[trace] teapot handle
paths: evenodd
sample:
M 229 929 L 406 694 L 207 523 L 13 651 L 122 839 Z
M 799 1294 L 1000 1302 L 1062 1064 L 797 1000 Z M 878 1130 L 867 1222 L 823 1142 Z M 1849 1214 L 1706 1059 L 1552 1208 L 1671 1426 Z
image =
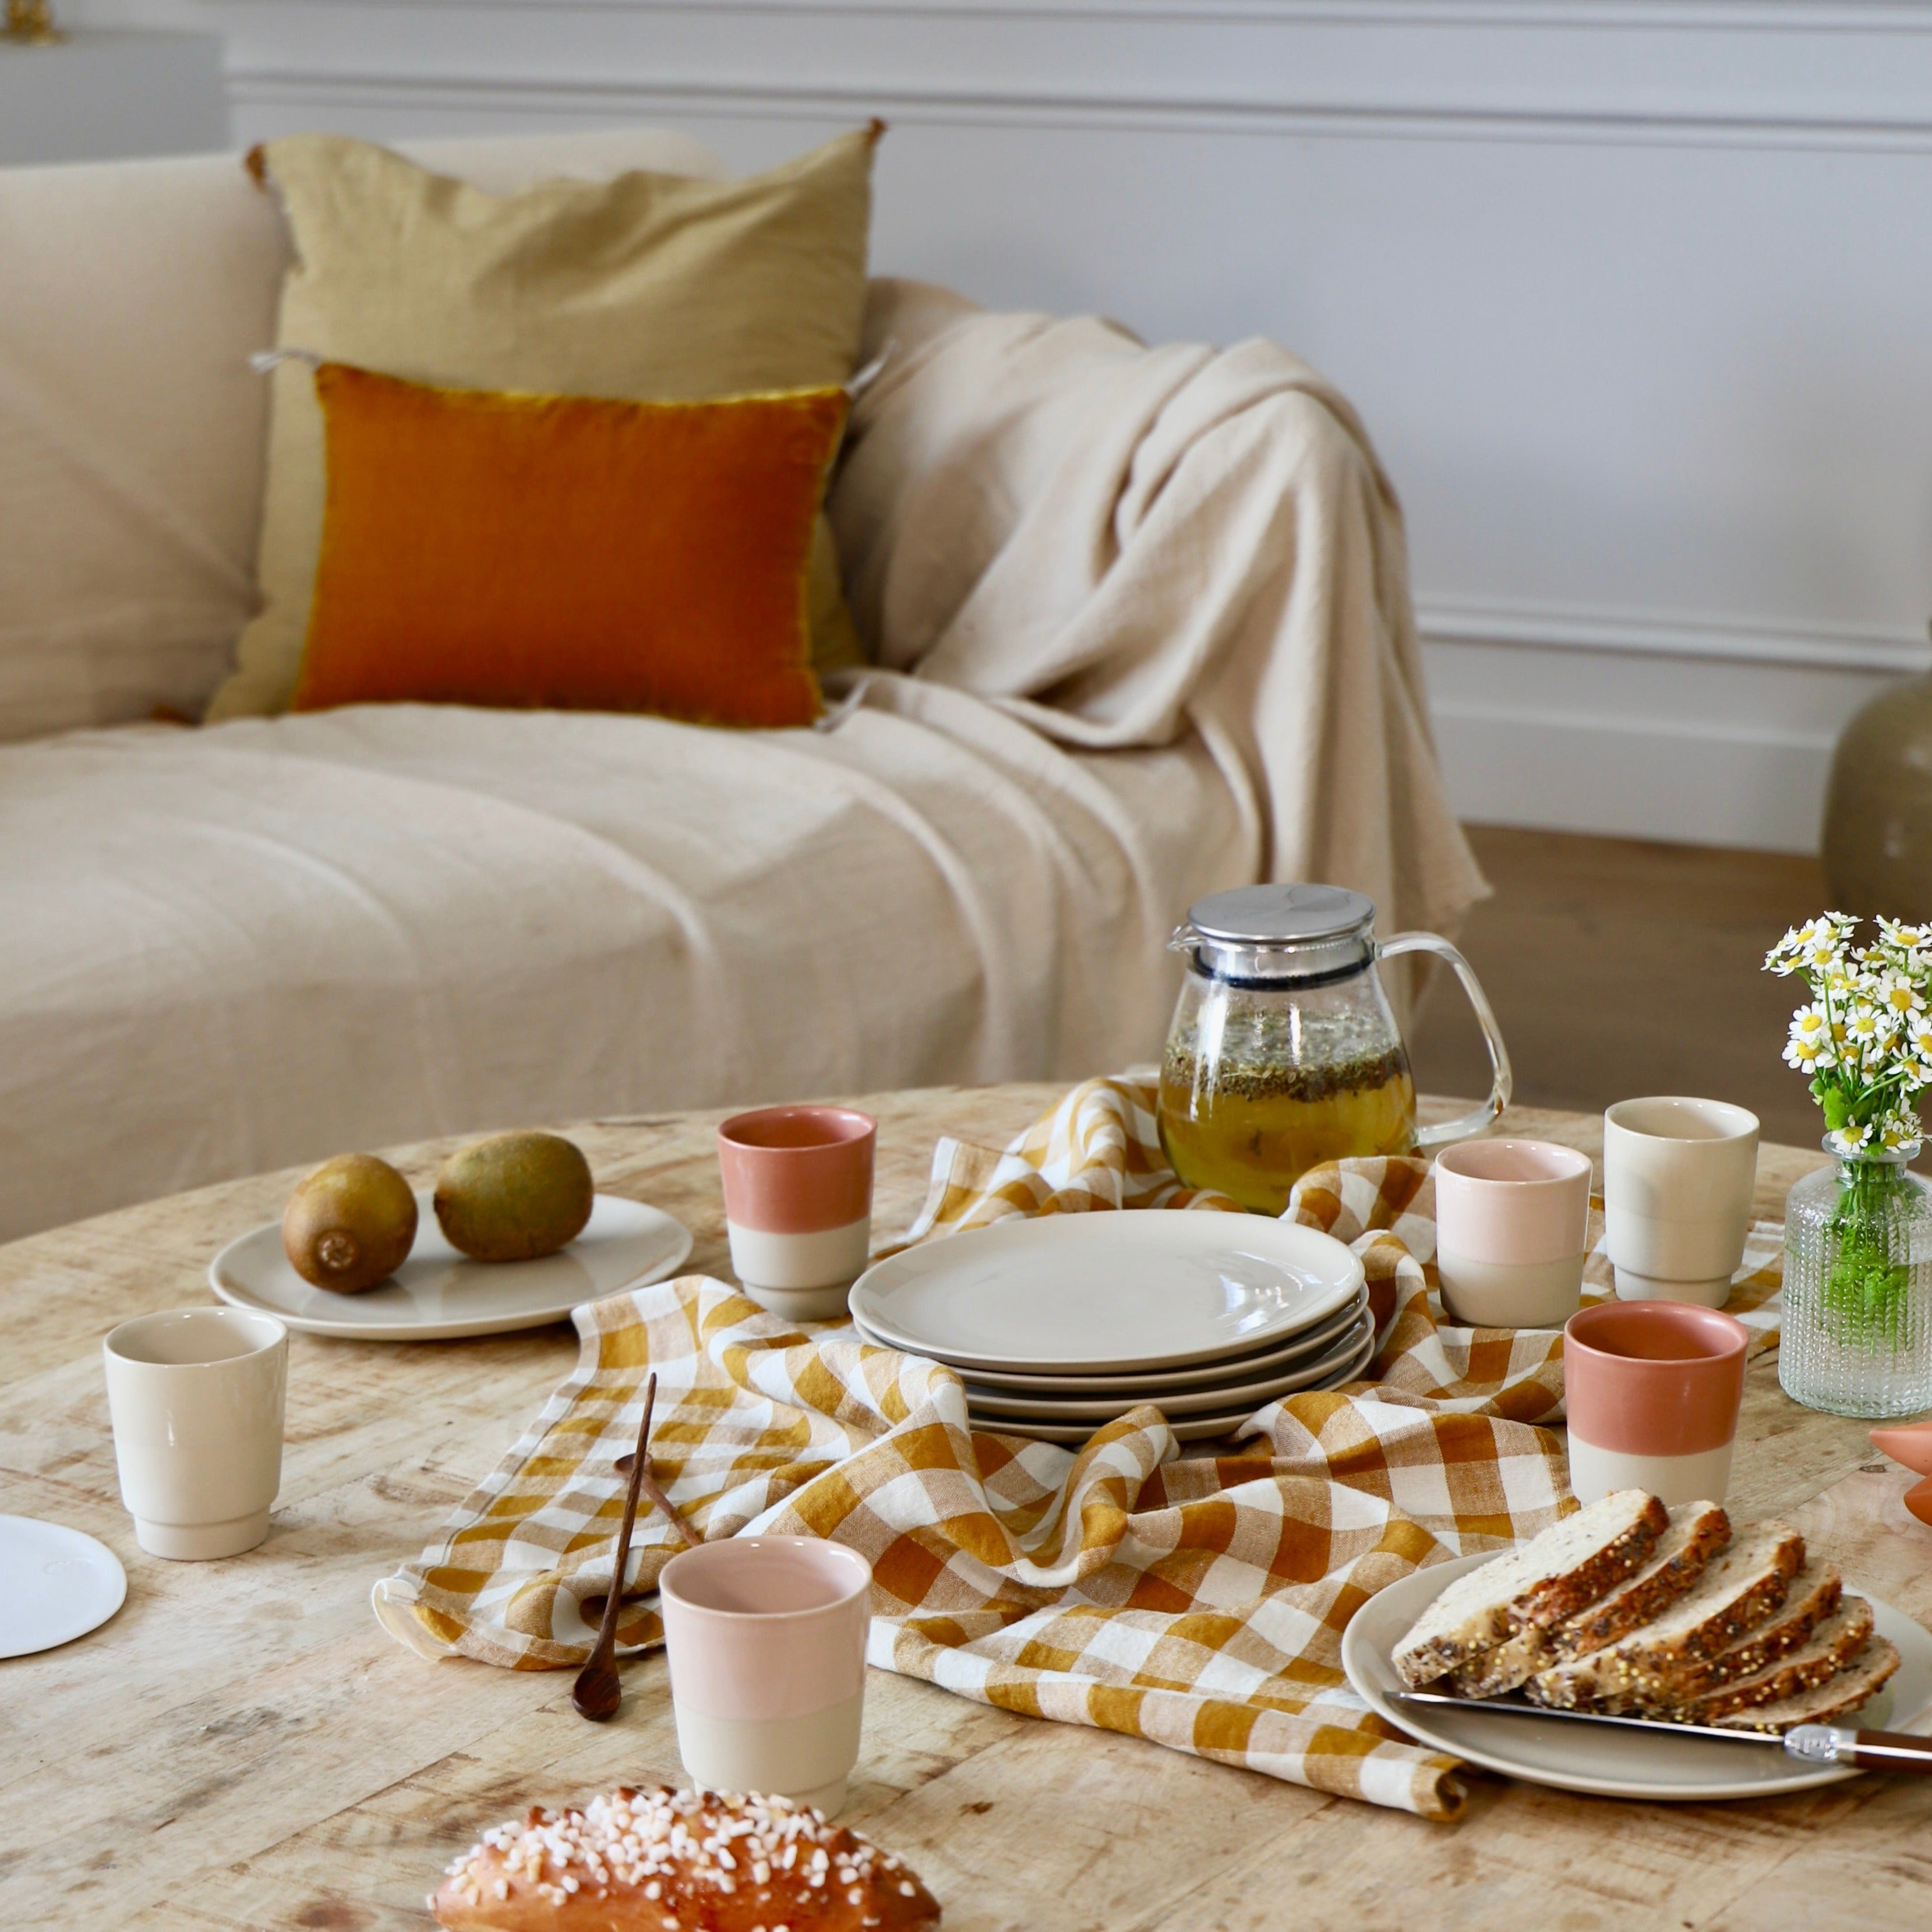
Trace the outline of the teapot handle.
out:
M 1449 962 L 1472 1006 L 1484 1037 L 1492 1064 L 1492 1087 L 1487 1101 L 1463 1116 L 1416 1131 L 1414 1142 L 1419 1149 L 1478 1134 L 1504 1111 L 1511 1098 L 1514 1074 L 1492 1009 L 1471 967 L 1460 951 L 1442 936 L 1423 931 L 1398 934 L 1375 944 L 1377 960 L 1419 951 L 1434 954 Z

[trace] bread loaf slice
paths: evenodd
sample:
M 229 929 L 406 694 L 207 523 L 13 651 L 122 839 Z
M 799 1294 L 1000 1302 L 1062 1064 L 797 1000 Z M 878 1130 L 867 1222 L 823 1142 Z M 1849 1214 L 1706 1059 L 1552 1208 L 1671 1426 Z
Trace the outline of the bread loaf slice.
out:
M 1553 1525 L 1528 1544 L 1457 1578 L 1432 1603 L 1392 1654 L 1395 1670 L 1412 1688 L 1431 1682 L 1462 1663 L 1530 1627 L 1546 1628 L 1574 1615 L 1644 1564 L 1670 1519 L 1664 1504 L 1640 1490 L 1615 1492 Z
M 1694 1722 L 1709 1723 L 1755 1708 L 1781 1702 L 1826 1684 L 1864 1651 L 1873 1634 L 1874 1616 L 1866 1600 L 1855 1596 L 1844 1598 L 1841 1608 L 1819 1625 L 1808 1642 L 1755 1675 L 1736 1680 L 1678 1706 L 1672 1713 Z
M 1822 1561 L 1808 1563 L 1790 1582 L 1784 1604 L 1771 1617 L 1714 1658 L 1686 1666 L 1674 1684 L 1676 1693 L 1686 1699 L 1698 1696 L 1724 1685 L 1756 1674 L 1806 1645 L 1817 1628 L 1839 1610 L 1843 1584 L 1835 1565 Z
M 1519 1687 L 1556 1660 L 1549 1633 L 1533 1625 L 1504 1642 L 1458 1664 L 1435 1685 L 1436 1690 L 1469 1698 L 1485 1698 L 1501 1695 Z
M 1669 1703 L 1676 1694 L 1676 1682 L 1688 1667 L 1717 1655 L 1766 1620 L 1781 1606 L 1791 1580 L 1804 1565 L 1804 1538 L 1784 1524 L 1768 1521 L 1754 1526 L 1707 1568 L 1692 1588 L 1653 1621 L 1617 1641 L 1584 1656 L 1546 1668 L 1528 1681 L 1525 1691 L 1532 1700 L 1556 1708 L 1595 1709 L 1612 1714 Z
M 1822 1685 L 1774 1703 L 1760 1706 L 1714 1720 L 1720 1728 L 1784 1732 L 1800 1724 L 1831 1723 L 1865 1704 L 1900 1667 L 1900 1657 L 1894 1646 L 1882 1637 L 1874 1637 L 1863 1652 L 1847 1666 Z
M 1730 1518 L 1720 1505 L 1708 1502 L 1696 1502 L 1671 1509 L 1668 1526 L 1653 1549 L 1651 1561 L 1623 1583 L 1552 1630 L 1552 1642 L 1558 1660 L 1583 1656 L 1606 1646 L 1654 1620 L 1696 1586 L 1712 1562 L 1723 1554 L 1732 1540 Z
M 1533 1625 L 1454 1668 L 1444 1688 L 1468 1697 L 1497 1696 L 1521 1685 L 1540 1670 L 1604 1647 L 1653 1619 L 1691 1588 L 1709 1563 L 1730 1541 L 1730 1525 L 1726 1512 L 1715 1503 L 1700 1502 L 1675 1507 L 1646 1564 L 1580 1612 L 1546 1630 Z

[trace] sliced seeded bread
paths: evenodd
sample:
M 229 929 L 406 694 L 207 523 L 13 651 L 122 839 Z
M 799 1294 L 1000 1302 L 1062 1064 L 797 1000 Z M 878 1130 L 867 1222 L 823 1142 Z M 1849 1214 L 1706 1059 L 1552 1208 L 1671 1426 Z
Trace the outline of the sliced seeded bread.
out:
M 1814 1630 L 1839 1610 L 1843 1586 L 1837 1567 L 1826 1561 L 1808 1563 L 1790 1584 L 1784 1604 L 1772 1616 L 1714 1658 L 1688 1664 L 1674 1681 L 1673 1692 L 1684 1699 L 1695 1698 L 1731 1682 L 1756 1675 L 1808 1643 Z
M 1516 1688 L 1542 1669 L 1603 1648 L 1654 1619 L 1692 1588 L 1709 1563 L 1730 1541 L 1730 1526 L 1726 1512 L 1715 1503 L 1701 1502 L 1675 1507 L 1646 1564 L 1581 1611 L 1546 1630 L 1534 1625 L 1455 1667 L 1444 1688 L 1468 1697 L 1492 1696 Z
M 1669 1521 L 1667 1508 L 1655 1497 L 1631 1490 L 1615 1493 L 1560 1521 L 1524 1546 L 1454 1580 L 1431 1604 L 1394 1653 L 1392 1661 L 1398 1673 L 1411 1688 L 1420 1687 L 1528 1627 L 1546 1628 L 1574 1615 L 1644 1565 Z
M 1755 1708 L 1780 1702 L 1827 1684 L 1864 1649 L 1873 1634 L 1874 1618 L 1870 1604 L 1854 1595 L 1844 1599 L 1840 1610 L 1817 1627 L 1809 1642 L 1756 1674 L 1729 1682 L 1681 1707 L 1682 1714 L 1692 1721 L 1708 1723 Z
M 1694 1586 L 1653 1621 L 1617 1641 L 1579 1658 L 1558 1664 L 1537 1673 L 1524 1687 L 1531 1700 L 1556 1708 L 1586 1708 L 1616 1713 L 1670 1701 L 1676 1679 L 1688 1666 L 1718 1655 L 1779 1610 L 1792 1580 L 1805 1564 L 1802 1536 L 1782 1523 L 1768 1522 L 1755 1526 L 1706 1568 Z
M 1866 1703 L 1900 1667 L 1900 1658 L 1895 1647 L 1885 1638 L 1874 1636 L 1858 1657 L 1823 1684 L 1776 1702 L 1759 1706 L 1713 1720 L 1721 1728 L 1783 1732 L 1799 1724 L 1831 1723 Z
M 1654 1547 L 1650 1562 L 1619 1586 L 1556 1628 L 1552 1634 L 1558 1660 L 1585 1656 L 1622 1638 L 1656 1618 L 1696 1586 L 1711 1563 L 1724 1553 L 1732 1540 L 1728 1514 L 1715 1502 L 1696 1502 L 1670 1509 L 1669 1526 Z
M 1556 1660 L 1550 1632 L 1532 1626 L 1504 1642 L 1465 1660 L 1434 1684 L 1437 1690 L 1477 1699 L 1497 1696 L 1516 1688 Z

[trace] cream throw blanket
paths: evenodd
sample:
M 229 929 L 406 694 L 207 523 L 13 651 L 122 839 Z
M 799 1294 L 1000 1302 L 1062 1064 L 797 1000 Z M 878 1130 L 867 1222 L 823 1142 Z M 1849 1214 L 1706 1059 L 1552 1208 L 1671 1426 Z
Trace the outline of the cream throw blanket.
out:
M 1292 358 L 1271 347 L 1144 349 L 1103 322 L 984 314 L 939 290 L 877 284 L 868 333 L 897 346 L 863 396 L 831 502 L 854 614 L 880 660 L 820 732 L 739 734 L 629 717 L 381 706 L 178 731 L 118 728 L 0 748 L 0 1239 L 202 1182 L 417 1137 L 598 1114 L 912 1085 L 1083 1074 L 1157 1052 L 1174 987 L 1161 941 L 1193 896 L 1267 875 L 1344 881 L 1375 896 L 1384 925 L 1453 927 L 1482 886 L 1446 802 L 1428 736 L 1396 503 L 1348 406 Z
M 958 296 L 918 284 L 874 283 L 864 353 L 887 360 L 856 404 L 845 459 L 830 502 L 853 616 L 881 664 L 974 693 L 1058 742 L 1087 750 L 1166 743 L 1196 730 L 1246 806 L 1256 844 L 1254 876 L 1346 883 L 1376 899 L 1384 933 L 1415 925 L 1453 930 L 1485 887 L 1446 800 L 1429 728 L 1399 505 L 1353 408 L 1301 361 L 1266 341 L 1148 348 L 1106 321 L 980 312 Z

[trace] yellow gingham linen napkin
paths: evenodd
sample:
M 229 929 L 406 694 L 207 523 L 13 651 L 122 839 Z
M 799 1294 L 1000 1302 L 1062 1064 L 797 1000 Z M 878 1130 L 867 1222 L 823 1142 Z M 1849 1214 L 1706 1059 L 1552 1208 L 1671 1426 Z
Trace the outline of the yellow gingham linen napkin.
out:
M 652 1467 L 690 1526 L 707 1540 L 749 1532 L 822 1534 L 858 1548 L 874 1567 L 871 1661 L 1012 1711 L 1116 1730 L 1320 1789 L 1448 1820 L 1464 1798 L 1456 1760 L 1404 1742 L 1348 1688 L 1340 1665 L 1340 1631 L 1366 1598 L 1426 1564 L 1533 1535 L 1571 1507 L 1558 1439 L 1534 1424 L 1560 1410 L 1559 1337 L 1448 1327 L 1434 1296 L 1427 1178 L 1420 1161 L 1350 1161 L 1306 1176 L 1288 1214 L 1336 1233 L 1364 1257 L 1379 1331 L 1372 1382 L 1293 1395 L 1261 1408 L 1219 1454 L 1180 1447 L 1156 1409 L 1142 1406 L 1102 1428 L 1080 1452 L 971 1430 L 958 1376 L 932 1360 L 860 1344 L 853 1330 L 788 1325 L 722 1282 L 694 1276 L 580 1307 L 578 1366 L 422 1558 L 375 1587 L 383 1626 L 418 1652 L 525 1668 L 574 1667 L 586 1657 L 610 1574 L 622 1489 L 612 1466 L 634 1444 L 646 1368 L 658 1374 Z M 1149 1087 L 1118 1079 L 1086 1083 L 1004 1151 L 940 1142 L 930 1195 L 910 1238 L 931 1239 L 1011 1214 L 1163 1207 L 1239 1212 L 1222 1197 L 1181 1190 L 1160 1159 Z M 646 1594 L 676 1544 L 666 1525 L 640 1516 L 626 1593 Z M 656 1608 L 633 1601 L 620 1630 L 630 1650 L 660 1640 Z M 1775 1250 L 1740 1294 L 1760 1322 L 1776 1289 Z

